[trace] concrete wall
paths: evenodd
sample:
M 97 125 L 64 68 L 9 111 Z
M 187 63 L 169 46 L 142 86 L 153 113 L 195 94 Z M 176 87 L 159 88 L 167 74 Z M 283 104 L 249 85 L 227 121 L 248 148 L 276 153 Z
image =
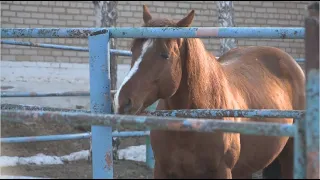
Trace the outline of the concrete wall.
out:
M 1 1 L 1 28 L 36 28 L 44 27 L 48 28 L 53 27 L 95 27 L 95 22 L 94 9 L 91 1 Z M 118 10 L 119 10 L 118 27 L 137 27 L 142 25 L 142 4 L 147 4 L 154 17 L 166 17 L 178 20 L 185 16 L 191 9 L 196 9 L 196 14 L 193 26 L 199 26 L 203 27 L 214 26 L 218 26 L 217 22 L 218 18 L 215 1 L 119 1 Z M 304 18 L 305 6 L 311 1 L 234 1 L 236 26 L 245 26 L 249 27 L 253 26 L 262 27 L 302 27 Z M 1 60 L 10 61 L 33 61 L 83 63 L 88 63 L 88 53 L 71 51 L 35 48 L 7 45 L 2 45 L 1 50 Z M 303 40 L 281 40 L 275 39 L 271 40 L 263 39 L 256 40 L 248 39 L 239 39 L 238 46 L 265 45 L 278 47 L 289 53 L 295 58 L 304 58 L 304 45 Z M 88 47 L 87 39 L 39 39 L 15 39 L 19 41 L 29 41 L 41 43 L 46 43 L 70 45 Z M 219 39 L 204 39 L 207 49 L 219 56 Z M 119 39 L 117 49 L 130 50 L 130 39 Z M 118 57 L 119 63 L 128 63 L 131 59 L 128 57 Z

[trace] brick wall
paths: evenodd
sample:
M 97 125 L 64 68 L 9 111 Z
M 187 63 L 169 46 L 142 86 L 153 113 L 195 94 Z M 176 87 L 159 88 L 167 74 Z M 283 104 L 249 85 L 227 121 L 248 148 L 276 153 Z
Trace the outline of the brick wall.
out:
M 95 22 L 94 9 L 91 1 L 1 1 L 1 28 L 39 28 L 43 27 L 47 28 L 54 27 L 95 27 Z M 118 27 L 139 27 L 142 23 L 142 4 L 148 5 L 153 17 L 166 17 L 178 20 L 184 17 L 191 9 L 195 9 L 196 13 L 193 25 L 203 27 L 218 26 L 217 9 L 215 1 L 123 1 L 119 1 L 118 10 L 119 10 Z M 254 26 L 259 27 L 302 27 L 304 18 L 305 6 L 311 1 L 234 1 L 236 26 L 241 27 L 245 26 L 250 27 Z M 84 63 L 88 63 L 88 53 L 53 49 L 34 48 L 8 45 L 2 45 L 1 50 L 1 59 L 12 61 L 35 61 Z M 304 58 L 304 45 L 303 40 L 259 39 L 238 39 L 238 46 L 265 45 L 278 47 L 289 53 L 295 58 Z M 17 41 L 28 41 L 42 43 L 60 44 L 87 47 L 87 39 L 40 39 L 42 38 L 22 39 L 18 38 Z M 203 39 L 207 49 L 219 56 L 219 39 Z M 118 39 L 118 49 L 130 50 L 130 39 Z M 118 57 L 119 63 L 128 63 L 131 59 L 128 57 Z

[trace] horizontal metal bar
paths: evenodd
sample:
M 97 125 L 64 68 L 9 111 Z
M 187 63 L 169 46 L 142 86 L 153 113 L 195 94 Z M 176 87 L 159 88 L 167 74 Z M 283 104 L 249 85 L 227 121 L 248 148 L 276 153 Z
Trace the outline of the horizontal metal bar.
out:
M 257 118 L 298 118 L 304 116 L 305 112 L 306 111 L 298 110 L 284 110 L 266 109 L 258 110 L 254 109 L 244 110 L 219 109 L 191 109 L 185 110 L 181 109 L 183 110 L 159 110 L 150 112 L 146 111 L 142 113 L 155 116 L 174 117 L 183 117 L 198 118 L 227 117 L 236 117 Z
M 306 111 L 302 110 L 285 110 L 263 109 L 258 109 L 260 110 L 254 109 L 243 110 L 221 109 L 183 109 L 179 110 L 162 110 L 150 111 L 146 110 L 142 112 L 142 115 L 160 116 L 169 117 L 178 117 L 201 118 L 224 117 L 242 117 L 253 118 L 251 117 L 260 118 L 295 118 L 304 117 Z M 60 108 L 46 107 L 33 105 L 13 104 L 1 104 L 1 110 L 18 110 L 41 111 L 52 111 L 82 113 L 90 113 L 90 110 L 66 109 Z
M 91 34 L 97 32 L 107 33 L 107 28 L 1 28 L 1 38 L 86 38 Z
M 31 42 L 23 42 L 11 40 L 1 40 L 1 44 L 17 45 L 24 46 L 28 46 L 45 48 L 60 49 L 64 50 L 83 51 L 88 52 L 88 48 L 73 46 L 60 45 L 52 44 L 33 43 Z M 112 54 L 124 56 L 132 56 L 132 55 L 131 51 L 114 49 L 110 49 L 110 53 Z M 297 62 L 301 63 L 305 61 L 303 58 L 299 58 L 295 59 Z M 216 57 L 217 59 L 220 57 Z
M 83 139 L 87 139 L 91 137 L 91 132 L 87 133 L 69 134 L 54 135 L 40 136 L 18 137 L 14 137 L 0 138 L 0 142 L 3 143 L 19 143 L 34 142 L 49 141 L 53 141 L 72 140 Z M 115 137 L 134 137 L 147 136 L 151 133 L 148 131 L 125 131 L 121 132 L 112 132 L 112 136 Z
M 59 108 L 43 106 L 32 105 L 18 104 L 10 104 L 4 103 L 2 104 L 1 105 L 1 110 L 21 110 L 38 111 L 51 111 L 68 112 L 75 112 L 90 113 L 90 110 L 80 109 L 73 109 Z
M 305 59 L 303 58 L 296 58 L 296 60 L 295 58 L 296 62 L 301 63 L 305 63 Z
M 24 46 L 38 47 L 45 48 L 59 49 L 64 50 L 68 50 L 79 51 L 88 52 L 89 50 L 88 48 L 75 46 L 70 46 L 53 44 L 31 43 L 33 42 L 23 42 L 11 40 L 1 40 L 1 44 L 17 45 Z M 122 50 L 114 49 L 110 49 L 110 53 L 115 55 L 128 56 L 132 56 L 132 55 L 131 51 Z
M 47 178 L 37 177 L 23 176 L 14 176 L 6 175 L 2 175 L 1 174 L 0 179 L 54 179 L 52 178 Z
M 8 91 L 10 92 L 1 92 L 1 97 L 48 97 L 65 96 L 88 96 L 91 94 L 87 91 L 81 91 L 63 92 L 56 92 L 50 93 L 32 92 L 12 92 Z
M 123 131 L 121 132 L 112 132 L 112 136 L 115 137 L 137 137 L 144 136 L 148 136 L 150 135 L 150 131 Z
M 255 135 L 278 136 L 287 136 L 294 137 L 295 125 L 282 124 L 276 123 L 250 122 L 235 122 L 222 120 L 206 119 L 196 119 L 186 118 L 166 117 L 144 116 L 114 115 L 110 114 L 83 113 L 61 112 L 37 111 L 24 111 L 2 110 L 1 113 L 1 121 L 24 123 L 35 123 L 39 122 L 46 123 L 55 123 L 63 125 L 67 124 L 71 126 L 91 126 L 95 125 L 104 126 L 111 126 L 115 128 L 132 128 L 155 129 L 182 131 L 214 132 L 220 131 Z
M 77 91 L 59 92 L 51 92 L 47 93 L 37 92 L 13 92 L 10 91 L 6 92 L 1 92 L 1 97 L 49 97 L 66 96 L 90 96 L 90 92 L 88 91 Z M 111 94 L 115 94 L 116 92 L 116 90 L 111 90 Z
M 304 28 L 297 27 L 293 28 L 273 27 L 202 27 L 180 28 L 167 27 L 159 28 L 151 28 L 137 27 L 133 28 L 129 27 L 123 27 L 119 28 L 110 28 L 110 36 L 113 38 L 254 38 L 283 39 L 304 39 Z
M 3 143 L 21 143 L 32 142 L 51 141 L 71 140 L 83 139 L 87 139 L 91 137 L 91 133 L 80 133 L 78 134 L 67 134 L 55 135 L 39 136 L 21 137 L 14 137 L 0 138 L 0 142 Z
M 105 33 L 109 30 L 111 38 L 214 38 L 256 38 L 279 39 L 303 39 L 305 31 L 304 27 L 192 27 L 188 28 L 184 27 L 183 28 L 169 27 L 121 27 L 117 28 L 1 28 L 1 38 L 87 38 L 91 34 L 95 32 Z

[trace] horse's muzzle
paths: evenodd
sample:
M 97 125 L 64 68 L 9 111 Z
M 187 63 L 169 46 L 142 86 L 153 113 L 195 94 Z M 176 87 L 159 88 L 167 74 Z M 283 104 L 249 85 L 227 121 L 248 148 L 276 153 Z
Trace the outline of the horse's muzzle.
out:
M 123 110 L 124 114 L 129 114 L 129 113 L 132 109 L 133 105 L 132 107 L 132 102 L 130 98 L 129 98 L 126 103 L 125 105 L 124 103 Z
M 119 109 L 118 110 L 118 114 L 132 115 L 136 115 L 136 114 L 140 113 L 143 106 L 138 105 L 133 103 L 131 99 L 129 97 L 125 102 L 124 104 L 120 105 Z

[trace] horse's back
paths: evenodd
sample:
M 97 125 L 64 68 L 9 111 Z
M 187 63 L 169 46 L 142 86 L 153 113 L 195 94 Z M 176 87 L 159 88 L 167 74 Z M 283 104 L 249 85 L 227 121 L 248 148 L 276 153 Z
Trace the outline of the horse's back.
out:
M 244 47 L 236 48 L 232 49 L 222 56 L 217 60 L 224 66 L 226 71 L 236 71 L 236 70 L 241 72 L 246 69 L 253 68 L 259 71 L 262 67 L 263 69 L 268 70 L 273 74 L 280 78 L 282 76 L 289 75 L 293 77 L 300 77 L 304 80 L 304 74 L 301 68 L 297 62 L 288 54 L 282 50 L 274 47 L 262 46 L 252 46 L 248 47 Z
M 304 74 L 301 68 L 295 60 L 288 54 L 278 48 L 268 47 L 249 47 L 245 48 L 234 48 L 218 59 L 224 69 L 227 77 L 228 77 L 230 85 L 236 87 L 247 102 L 247 109 L 270 109 L 293 110 L 299 110 L 304 109 L 305 103 Z M 242 150 L 240 158 L 237 166 L 234 170 L 234 175 L 236 176 L 242 173 L 244 166 L 248 169 L 256 167 L 257 161 L 266 162 L 265 157 L 269 158 L 273 155 L 275 157 L 277 151 L 281 150 L 286 141 L 285 138 L 275 137 L 267 137 L 260 143 L 259 138 L 243 135 L 241 136 Z M 288 158 L 281 163 L 286 162 L 283 166 L 287 166 L 292 169 L 292 152 L 287 150 L 292 150 L 292 146 L 290 143 L 286 150 Z M 259 119 L 260 122 L 273 122 L 273 121 L 292 124 L 292 120 L 276 119 L 265 118 L 263 119 Z M 251 158 L 258 154 L 266 154 L 260 157 L 262 159 Z M 288 171 L 289 175 L 293 173 Z M 256 150 L 252 150 L 256 147 Z
M 256 93 L 260 93 L 268 89 L 276 91 L 276 89 L 271 89 L 278 87 L 283 90 L 282 94 L 289 96 L 292 101 L 292 108 L 283 108 L 286 109 L 304 109 L 305 104 L 304 100 L 305 96 L 304 89 L 305 78 L 302 70 L 298 63 L 288 54 L 280 49 L 272 47 L 262 46 L 251 46 L 253 47 L 241 48 L 236 48 L 231 50 L 219 58 L 219 61 L 225 70 L 227 76 L 231 82 L 244 91 L 248 91 L 252 92 L 256 89 Z M 255 107 L 258 108 L 268 108 L 277 109 L 277 107 L 266 107 Z

